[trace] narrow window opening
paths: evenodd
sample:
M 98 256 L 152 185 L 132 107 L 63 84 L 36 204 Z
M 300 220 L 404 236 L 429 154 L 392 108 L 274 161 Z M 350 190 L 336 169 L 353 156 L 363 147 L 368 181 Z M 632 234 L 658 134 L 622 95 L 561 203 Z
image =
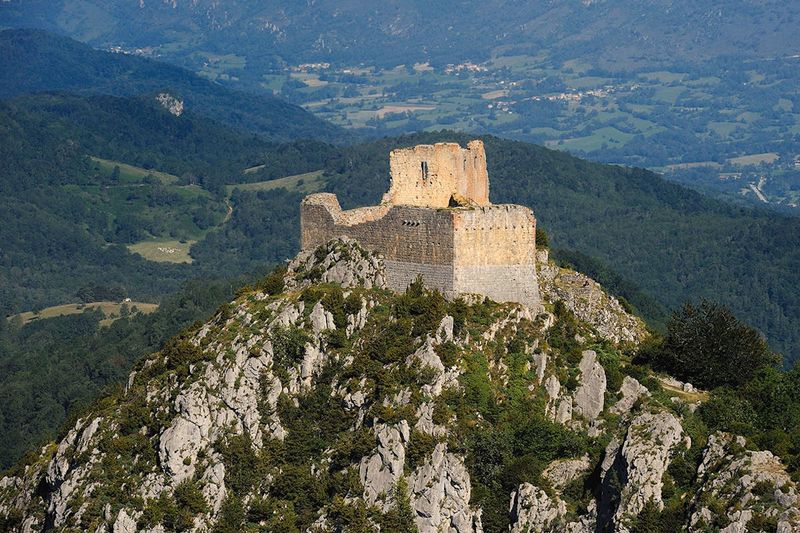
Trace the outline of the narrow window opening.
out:
M 424 181 L 428 181 L 429 177 L 428 163 L 426 161 L 422 161 L 421 163 L 421 167 L 422 177 Z

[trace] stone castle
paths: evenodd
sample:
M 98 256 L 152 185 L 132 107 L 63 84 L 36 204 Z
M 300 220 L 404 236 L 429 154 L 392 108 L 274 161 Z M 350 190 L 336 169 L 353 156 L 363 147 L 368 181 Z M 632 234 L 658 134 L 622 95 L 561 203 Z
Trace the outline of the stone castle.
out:
M 492 205 L 489 200 L 489 184 L 484 146 L 480 140 L 473 140 L 465 149 L 454 143 L 440 143 L 395 150 L 390 153 L 391 184 L 380 205 L 343 211 L 334 193 L 319 193 L 306 196 L 301 207 L 301 244 L 303 249 L 314 248 L 336 237 L 345 236 L 355 239 L 365 248 L 383 254 L 388 287 L 401 292 L 418 276 L 422 276 L 427 286 L 435 287 L 451 298 L 464 294 L 479 294 L 501 302 L 518 302 L 533 308 L 541 306 L 535 267 L 536 250 L 535 241 L 536 222 L 531 209 L 517 205 Z

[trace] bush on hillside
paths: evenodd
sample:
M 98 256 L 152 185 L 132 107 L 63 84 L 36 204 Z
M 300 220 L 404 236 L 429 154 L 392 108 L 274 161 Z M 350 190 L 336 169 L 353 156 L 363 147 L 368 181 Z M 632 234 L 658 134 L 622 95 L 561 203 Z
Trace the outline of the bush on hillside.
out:
M 759 369 L 776 365 L 780 360 L 769 348 L 766 341 L 758 331 L 736 318 L 727 307 L 703 299 L 698 306 L 688 303 L 673 314 L 668 323 L 666 336 L 662 342 L 650 345 L 639 351 L 639 361 L 649 363 L 656 369 L 665 371 L 683 380 L 705 388 L 724 386 L 738 387 L 750 381 Z

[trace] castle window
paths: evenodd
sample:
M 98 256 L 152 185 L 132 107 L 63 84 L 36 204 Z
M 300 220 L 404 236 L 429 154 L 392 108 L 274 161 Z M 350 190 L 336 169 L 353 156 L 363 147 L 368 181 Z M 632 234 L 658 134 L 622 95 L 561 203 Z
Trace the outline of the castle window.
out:
M 427 182 L 429 178 L 429 174 L 428 165 L 427 161 L 422 161 L 421 164 L 422 179 Z

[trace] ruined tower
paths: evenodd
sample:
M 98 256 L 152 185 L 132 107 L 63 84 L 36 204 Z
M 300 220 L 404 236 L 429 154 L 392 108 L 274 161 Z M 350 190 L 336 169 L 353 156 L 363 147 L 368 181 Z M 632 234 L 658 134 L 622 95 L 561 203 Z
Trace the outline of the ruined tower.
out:
M 464 149 L 456 143 L 440 143 L 395 150 L 390 153 L 391 184 L 380 205 L 342 211 L 335 194 L 321 193 L 306 196 L 301 207 L 301 244 L 304 249 L 316 247 L 338 236 L 347 236 L 357 240 L 366 248 L 384 255 L 388 287 L 401 292 L 419 275 L 428 286 L 437 288 L 449 297 L 472 293 L 487 296 L 493 300 L 517 302 L 536 309 L 540 303 L 535 267 L 535 219 L 530 209 L 517 205 L 492 205 L 489 200 L 489 182 L 483 143 L 475 139 Z

